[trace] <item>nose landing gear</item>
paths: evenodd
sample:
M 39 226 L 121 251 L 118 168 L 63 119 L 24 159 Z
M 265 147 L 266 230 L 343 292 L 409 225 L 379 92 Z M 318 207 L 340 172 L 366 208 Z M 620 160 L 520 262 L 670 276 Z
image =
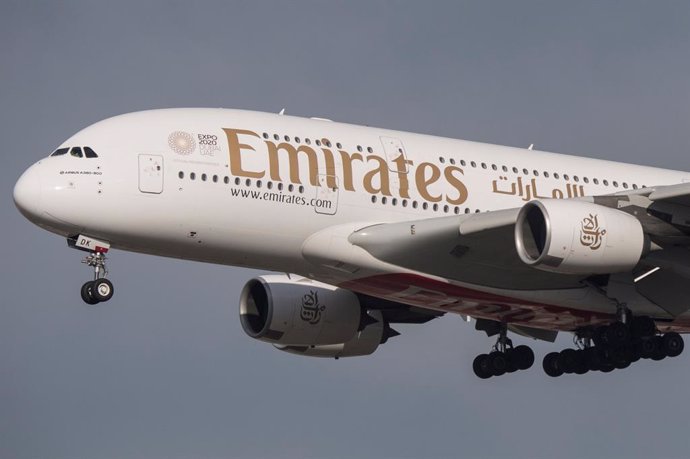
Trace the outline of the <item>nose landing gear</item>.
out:
M 94 279 L 83 284 L 80 291 L 82 300 L 89 305 L 94 305 L 101 302 L 105 302 L 111 299 L 114 292 L 114 288 L 112 282 L 107 279 L 106 258 L 105 254 L 109 249 L 109 244 L 86 236 L 79 235 L 79 236 L 68 239 L 68 246 L 80 250 L 85 251 L 90 253 L 81 262 L 94 269 Z
M 93 305 L 101 302 L 105 302 L 111 299 L 114 292 L 114 288 L 112 282 L 105 278 L 107 274 L 105 263 L 106 258 L 103 253 L 95 252 L 83 259 L 82 263 L 94 268 L 94 280 L 85 282 L 81 288 L 81 294 L 82 300 L 88 304 Z

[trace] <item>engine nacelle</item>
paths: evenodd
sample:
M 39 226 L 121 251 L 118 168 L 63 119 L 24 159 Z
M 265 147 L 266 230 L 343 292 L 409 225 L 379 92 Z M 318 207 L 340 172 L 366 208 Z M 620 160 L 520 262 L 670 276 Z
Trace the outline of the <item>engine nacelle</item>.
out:
M 350 342 L 358 333 L 362 316 L 362 309 L 356 295 L 350 291 L 297 276 L 274 275 L 259 277 L 251 280 L 244 286 L 240 299 L 240 318 L 242 327 L 247 334 L 253 338 L 279 345 L 320 345 L 337 345 Z
M 332 358 L 349 357 L 369 355 L 373 353 L 384 340 L 386 325 L 383 320 L 381 311 L 373 310 L 367 313 L 375 322 L 368 324 L 363 330 L 359 332 L 350 340 L 344 343 L 328 345 L 303 346 L 289 345 L 274 345 L 277 349 L 297 355 L 315 357 Z
M 559 273 L 588 275 L 613 273 L 629 271 L 638 263 L 643 254 L 646 245 L 643 229 L 638 219 L 621 211 L 584 201 L 547 199 L 532 201 L 524 205 L 518 215 L 515 230 L 515 240 L 517 252 L 523 262 L 538 269 Z

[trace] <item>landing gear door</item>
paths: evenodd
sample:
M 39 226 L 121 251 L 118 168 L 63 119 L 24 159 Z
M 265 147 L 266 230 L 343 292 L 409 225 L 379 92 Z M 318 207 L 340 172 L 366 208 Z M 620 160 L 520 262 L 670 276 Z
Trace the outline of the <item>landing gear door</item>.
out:
M 160 194 L 163 190 L 163 156 L 158 155 L 140 154 L 139 157 L 139 190 L 144 193 Z
M 337 212 L 338 200 L 338 194 L 339 186 L 338 177 L 334 175 L 319 175 L 319 185 L 316 189 L 316 195 L 313 206 L 316 213 L 328 215 L 333 215 Z

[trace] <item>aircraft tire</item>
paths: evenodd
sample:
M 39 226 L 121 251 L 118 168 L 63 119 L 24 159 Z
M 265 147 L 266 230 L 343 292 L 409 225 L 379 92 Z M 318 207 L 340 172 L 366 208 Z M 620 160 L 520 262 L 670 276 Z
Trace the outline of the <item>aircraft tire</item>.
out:
M 103 278 L 93 281 L 92 294 L 94 298 L 100 302 L 104 302 L 109 300 L 112 298 L 114 291 L 113 285 L 108 279 Z
M 492 371 L 494 376 L 500 376 L 506 373 L 508 368 L 508 361 L 505 354 L 501 352 L 493 352 L 489 354 L 489 360 Z
M 624 344 L 628 341 L 630 337 L 630 333 L 628 327 L 624 323 L 620 322 L 614 322 L 607 327 L 605 334 L 606 341 L 609 346 L 615 346 Z
M 487 354 L 480 354 L 474 359 L 473 364 L 473 368 L 475 375 L 481 379 L 487 379 L 494 375 L 493 374 L 490 367 Z
M 662 342 L 664 353 L 669 357 L 675 357 L 681 354 L 684 348 L 684 343 L 683 339 L 681 335 L 675 332 L 670 332 L 663 335 Z
M 90 305 L 94 305 L 100 302 L 93 296 L 93 281 L 88 281 L 82 285 L 80 293 L 82 300 L 86 303 Z
M 518 346 L 512 351 L 512 355 L 515 359 L 516 365 L 519 370 L 526 370 L 532 367 L 534 363 L 535 358 L 534 353 L 531 348 L 525 345 Z
M 560 354 L 557 352 L 551 352 L 546 355 L 543 360 L 542 364 L 544 371 L 548 376 L 553 377 L 558 377 L 564 374 L 562 369 L 559 364 L 560 358 Z

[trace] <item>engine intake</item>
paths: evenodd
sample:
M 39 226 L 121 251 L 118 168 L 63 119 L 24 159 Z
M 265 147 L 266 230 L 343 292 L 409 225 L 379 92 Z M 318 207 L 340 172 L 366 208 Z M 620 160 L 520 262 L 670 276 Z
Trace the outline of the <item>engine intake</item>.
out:
M 240 298 L 240 319 L 243 330 L 253 338 L 279 345 L 334 345 L 348 342 L 357 334 L 361 323 L 362 309 L 356 295 L 350 291 L 300 277 L 280 275 L 258 277 L 251 280 L 243 288 Z

